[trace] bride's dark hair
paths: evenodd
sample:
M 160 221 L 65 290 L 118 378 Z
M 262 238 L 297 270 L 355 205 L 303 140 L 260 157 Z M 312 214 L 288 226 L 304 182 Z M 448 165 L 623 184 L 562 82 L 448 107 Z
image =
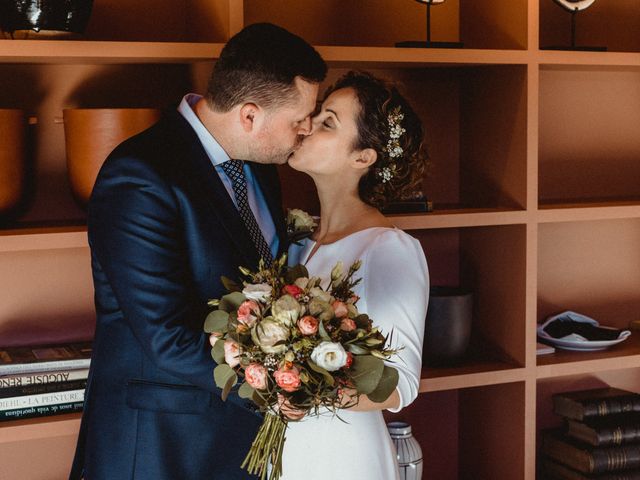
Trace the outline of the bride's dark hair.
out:
M 360 150 L 372 147 L 377 153 L 377 161 L 361 178 L 359 184 L 359 194 L 362 200 L 380 210 L 389 202 L 415 192 L 422 181 L 426 159 L 426 154 L 423 148 L 423 139 L 424 133 L 421 120 L 395 86 L 366 72 L 349 71 L 325 92 L 325 98 L 335 91 L 346 87 L 354 90 L 361 108 L 356 119 L 358 133 L 355 142 L 354 148 Z M 391 130 L 395 125 L 405 130 L 397 136 L 397 141 L 392 137 Z M 402 119 L 396 122 L 389 118 L 401 113 Z

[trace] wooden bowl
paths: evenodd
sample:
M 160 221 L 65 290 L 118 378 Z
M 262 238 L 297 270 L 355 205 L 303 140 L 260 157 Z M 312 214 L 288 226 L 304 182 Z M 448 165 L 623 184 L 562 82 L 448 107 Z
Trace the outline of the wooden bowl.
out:
M 114 148 L 123 141 L 143 131 L 159 120 L 161 113 L 160 109 L 65 109 L 63 113 L 68 176 L 74 196 L 83 207 L 87 205 L 99 171 L 104 161 Z
M 0 109 L 0 152 L 0 214 L 4 214 L 15 208 L 20 202 L 23 197 L 25 187 L 27 164 L 27 151 L 26 138 L 28 121 L 24 111 L 13 109 Z

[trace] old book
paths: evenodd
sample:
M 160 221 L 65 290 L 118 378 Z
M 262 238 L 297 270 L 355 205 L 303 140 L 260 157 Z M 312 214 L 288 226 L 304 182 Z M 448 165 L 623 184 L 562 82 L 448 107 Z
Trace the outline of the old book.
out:
M 632 412 L 640 412 L 640 395 L 636 393 L 611 387 L 580 391 L 568 392 L 557 394 L 552 397 L 554 408 L 554 412 L 567 418 L 581 421 L 586 418 L 599 417 L 616 414 Z
M 542 433 L 542 452 L 551 458 L 577 471 L 588 474 L 599 474 L 607 472 L 614 472 L 620 470 L 640 469 L 640 444 L 634 444 L 611 447 L 594 447 L 577 441 L 564 435 L 561 430 L 549 430 Z
M 87 380 L 84 379 L 65 382 L 49 383 L 29 385 L 25 385 L 0 389 L 0 399 L 31 395 L 35 395 L 45 393 L 59 392 L 82 389 L 86 388 Z
M 634 413 L 629 414 L 623 414 L 592 418 L 587 419 L 582 422 L 570 419 L 567 420 L 567 435 L 578 440 L 593 446 L 606 446 L 619 445 L 629 443 L 640 442 L 640 414 Z
M 84 396 L 85 388 L 59 392 L 44 393 L 6 398 L 0 398 L 0 411 L 15 410 L 19 409 L 34 408 L 51 405 L 67 403 L 80 402 L 84 400 Z
M 89 367 L 92 348 L 90 342 L 79 342 L 70 344 L 18 347 L 0 349 L 0 376 L 70 369 L 85 369 Z
M 7 421 L 38 417 L 42 417 L 70 413 L 81 412 L 83 409 L 83 401 L 74 402 L 49 405 L 37 407 L 30 407 L 19 409 L 0 411 L 0 421 Z
M 599 475 L 589 475 L 574 470 L 547 457 L 543 457 L 542 461 L 542 465 L 545 475 L 543 478 L 546 480 L 640 480 L 640 470 L 630 470 L 618 472 L 606 473 Z
M 75 370 L 63 370 L 47 372 L 38 372 L 5 376 L 0 377 L 0 396 L 3 395 L 3 390 L 5 389 L 23 386 L 28 386 L 52 383 L 56 383 L 86 379 L 88 378 L 89 369 L 77 369 Z

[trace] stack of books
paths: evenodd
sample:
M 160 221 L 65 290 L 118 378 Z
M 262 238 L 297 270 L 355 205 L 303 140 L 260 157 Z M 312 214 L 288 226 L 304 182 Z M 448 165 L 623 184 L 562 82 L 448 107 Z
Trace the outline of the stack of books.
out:
M 554 412 L 564 418 L 565 428 L 543 431 L 541 448 L 542 452 L 541 463 L 545 474 L 544 479 L 569 480 L 599 479 L 604 480 L 640 480 L 640 394 L 611 387 L 597 389 L 557 394 L 553 396 Z
M 26 347 L 15 347 L 0 349 L 0 421 L 14 420 L 35 417 L 47 416 L 82 411 L 84 394 L 88 376 L 92 348 L 90 342 L 80 342 L 61 345 L 53 345 Z

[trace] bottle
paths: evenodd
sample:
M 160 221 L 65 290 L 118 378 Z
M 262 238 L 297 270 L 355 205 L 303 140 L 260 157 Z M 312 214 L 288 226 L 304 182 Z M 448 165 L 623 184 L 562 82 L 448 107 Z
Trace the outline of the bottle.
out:
M 423 457 L 421 448 L 417 440 L 413 437 L 411 427 L 408 423 L 402 422 L 391 422 L 386 425 L 396 449 L 401 480 L 421 480 L 423 468 Z

